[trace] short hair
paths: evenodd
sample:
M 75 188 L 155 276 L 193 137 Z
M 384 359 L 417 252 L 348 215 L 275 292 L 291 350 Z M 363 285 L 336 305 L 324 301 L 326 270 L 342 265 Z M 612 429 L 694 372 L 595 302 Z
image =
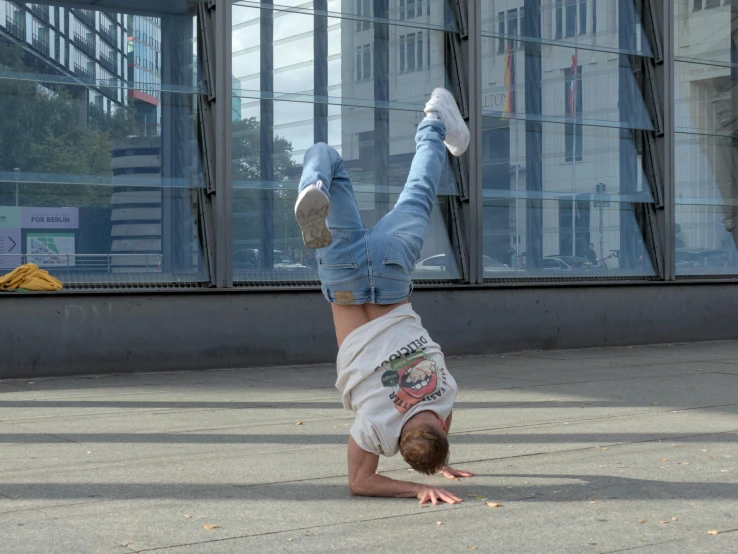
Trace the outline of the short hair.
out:
M 418 472 L 428 475 L 436 473 L 441 467 L 447 463 L 449 456 L 449 444 L 445 433 L 439 428 L 429 425 L 416 428 L 403 433 L 400 439 L 400 452 L 407 463 Z

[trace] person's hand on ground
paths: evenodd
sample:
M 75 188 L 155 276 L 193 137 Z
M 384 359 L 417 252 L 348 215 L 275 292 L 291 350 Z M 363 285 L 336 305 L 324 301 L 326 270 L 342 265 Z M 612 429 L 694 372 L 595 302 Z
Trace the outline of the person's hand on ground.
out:
M 445 465 L 437 472 L 442 475 L 448 479 L 452 479 L 466 477 L 470 477 L 474 476 L 474 473 L 466 470 L 455 469 L 448 465 Z
M 422 486 L 418 491 L 416 496 L 420 501 L 421 506 L 427 502 L 431 502 L 434 506 L 440 502 L 445 502 L 451 504 L 462 502 L 463 499 L 452 493 L 443 489 L 433 487 Z

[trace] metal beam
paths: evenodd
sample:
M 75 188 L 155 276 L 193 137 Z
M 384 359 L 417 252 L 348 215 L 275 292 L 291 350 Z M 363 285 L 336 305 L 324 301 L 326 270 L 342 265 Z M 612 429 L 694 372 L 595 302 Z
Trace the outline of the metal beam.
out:
M 328 142 L 328 106 L 327 102 L 328 90 L 328 31 L 327 4 L 327 0 L 314 0 L 314 86 L 314 142 Z
M 273 264 L 274 190 L 273 191 L 274 172 L 274 102 L 271 98 L 274 88 L 274 13 L 272 0 L 263 0 L 262 5 L 260 23 L 260 89 L 264 95 L 260 102 L 260 167 L 262 186 L 260 203 L 261 219 L 260 250 L 260 266 L 262 270 L 273 270 Z
M 663 187 L 663 206 L 656 211 L 663 261 L 663 270 L 660 276 L 666 280 L 675 280 L 675 181 L 674 170 L 675 148 L 675 133 L 674 38 L 674 0 L 654 0 L 653 5 L 656 21 L 660 21 L 661 39 L 663 56 L 655 68 L 656 83 L 663 108 L 663 135 L 656 137 L 656 147 L 660 164 Z
M 466 157 L 469 169 L 468 201 L 464 206 L 463 214 L 466 221 L 467 239 L 469 254 L 469 282 L 473 284 L 483 283 L 484 277 L 484 270 L 482 262 L 483 244 L 483 217 L 482 170 L 483 155 L 482 150 L 482 47 L 481 2 L 470 0 L 467 4 L 468 33 L 464 50 L 467 59 L 468 95 L 468 123 L 471 135 L 470 145 Z
M 232 70 L 232 0 L 212 0 L 211 5 L 215 10 L 215 34 L 213 42 L 215 47 L 215 102 L 214 106 L 215 132 L 215 181 L 216 193 L 215 197 L 216 229 L 215 283 L 217 287 L 224 288 L 233 287 L 233 265 L 232 261 L 233 245 L 232 210 Z
M 542 92 L 542 51 L 540 42 L 532 40 L 525 42 L 525 59 L 524 63 L 525 81 L 525 113 L 533 117 L 525 121 L 526 167 L 526 190 L 534 196 L 526 201 L 526 268 L 531 269 L 540 269 L 542 265 L 543 251 L 543 201 L 535 198 L 535 193 L 543 192 L 543 126 L 539 118 L 543 115 Z M 535 39 L 541 39 L 541 17 L 525 17 L 523 35 Z M 541 14 L 541 0 L 525 0 L 524 9 L 527 14 Z

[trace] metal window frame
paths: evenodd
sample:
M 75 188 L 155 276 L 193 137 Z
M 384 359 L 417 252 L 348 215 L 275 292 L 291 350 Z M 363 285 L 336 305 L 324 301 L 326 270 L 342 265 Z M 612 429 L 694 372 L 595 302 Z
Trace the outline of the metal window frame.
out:
M 464 284 L 447 284 L 448 288 L 478 285 L 497 287 L 540 285 L 543 281 L 549 286 L 570 286 L 576 282 L 604 286 L 639 279 L 630 277 L 560 280 L 526 278 L 485 283 L 483 266 L 482 121 L 481 97 L 482 87 L 482 58 L 481 3 L 473 0 L 448 0 L 447 6 L 454 15 L 459 32 L 447 34 L 446 66 L 463 114 L 468 122 L 472 136 L 471 146 L 467 154 L 453 164 L 462 195 L 450 199 L 450 228 L 453 247 L 461 262 Z M 675 281 L 674 226 L 675 213 L 674 176 L 674 23 L 673 18 L 674 0 L 645 0 L 644 5 L 644 26 L 654 49 L 654 60 L 645 60 L 645 94 L 657 127 L 656 137 L 648 135 L 644 141 L 645 165 L 657 203 L 644 209 L 643 240 L 653 246 L 651 254 L 658 270 L 657 280 Z M 208 188 L 203 203 L 205 245 L 212 267 L 213 285 L 220 288 L 232 287 L 232 226 L 231 207 L 232 193 L 230 136 L 231 132 L 230 101 L 232 86 L 230 77 L 231 59 L 231 2 L 227 0 L 211 0 L 207 8 L 215 23 L 204 27 L 203 47 L 207 78 L 214 85 L 202 110 L 202 121 L 212 123 L 203 127 Z M 316 107 L 316 140 L 325 139 L 324 109 Z M 286 290 L 290 287 L 275 285 L 247 287 L 253 290 Z M 325 46 L 323 38 L 315 47 L 319 58 L 323 59 Z M 316 31 L 323 32 L 322 15 L 316 15 Z M 321 68 L 321 91 L 325 77 Z M 374 4 L 384 7 L 384 2 L 379 0 Z

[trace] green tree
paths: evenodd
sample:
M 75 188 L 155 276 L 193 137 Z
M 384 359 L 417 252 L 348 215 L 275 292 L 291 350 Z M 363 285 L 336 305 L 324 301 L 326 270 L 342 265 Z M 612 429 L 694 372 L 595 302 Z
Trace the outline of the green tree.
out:
M 274 201 L 273 220 L 273 236 L 276 248 L 285 248 L 297 242 L 301 235 L 293 215 L 293 208 L 296 197 L 296 186 L 301 166 L 293 160 L 292 143 L 283 137 L 274 136 L 274 154 L 272 159 L 274 175 L 273 191 L 266 193 L 262 189 L 260 151 L 260 122 L 253 117 L 233 123 L 233 178 L 236 183 L 234 188 L 233 213 L 234 238 L 237 243 L 236 250 L 240 248 L 257 248 L 261 237 L 261 210 L 263 194 L 272 194 Z
M 18 167 L 23 174 L 42 173 L 60 175 L 105 176 L 101 181 L 106 182 L 111 174 L 111 139 L 136 133 L 135 119 L 132 110 L 122 108 L 109 115 L 88 103 L 88 87 L 70 87 L 20 79 L 1 79 L 0 84 L 0 171 L 10 172 Z M 112 188 L 106 185 L 30 183 L 24 182 L 20 188 L 20 205 L 49 206 L 108 206 Z M 26 63 L 24 51 L 17 46 L 5 44 L 0 46 L 0 68 L 10 72 L 27 73 L 36 71 Z M 0 186 L 0 204 L 8 204 L 8 193 L 15 195 L 15 186 L 12 182 Z

